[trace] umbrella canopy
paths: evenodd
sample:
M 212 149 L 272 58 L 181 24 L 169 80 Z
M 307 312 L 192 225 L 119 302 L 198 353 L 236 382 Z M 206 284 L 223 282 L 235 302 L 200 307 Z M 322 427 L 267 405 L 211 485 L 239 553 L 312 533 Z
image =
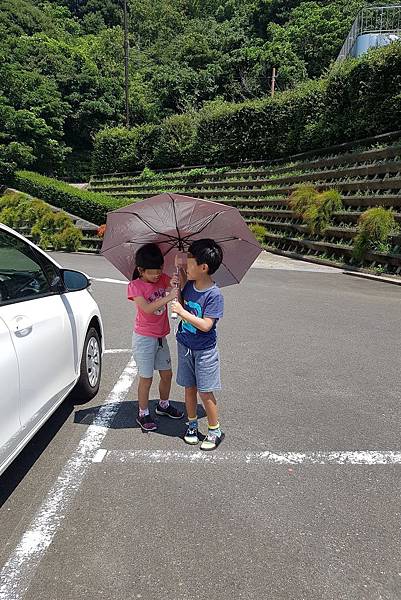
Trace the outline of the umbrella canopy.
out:
M 174 258 L 178 251 L 187 251 L 192 242 L 204 238 L 211 238 L 221 245 L 223 252 L 223 263 L 213 277 L 219 287 L 239 283 L 262 249 L 236 208 L 213 202 L 181 195 L 164 193 L 108 213 L 105 234 L 101 252 L 126 278 L 131 279 L 135 268 L 135 253 L 144 244 L 155 243 L 159 246 L 165 258 L 164 271 L 171 275 L 175 272 Z

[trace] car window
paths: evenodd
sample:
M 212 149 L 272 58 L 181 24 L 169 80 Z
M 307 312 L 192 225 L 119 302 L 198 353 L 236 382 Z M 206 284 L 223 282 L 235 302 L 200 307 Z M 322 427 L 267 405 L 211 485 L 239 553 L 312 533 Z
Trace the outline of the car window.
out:
M 45 263 L 40 260 L 34 249 L 28 244 L 22 240 L 5 231 L 0 230 L 0 305 L 7 303 L 32 299 L 43 294 L 52 293 L 53 291 L 49 282 L 53 279 L 50 273 L 52 265 L 46 261 L 45 271 L 43 267 Z M 53 269 L 54 274 L 57 272 Z

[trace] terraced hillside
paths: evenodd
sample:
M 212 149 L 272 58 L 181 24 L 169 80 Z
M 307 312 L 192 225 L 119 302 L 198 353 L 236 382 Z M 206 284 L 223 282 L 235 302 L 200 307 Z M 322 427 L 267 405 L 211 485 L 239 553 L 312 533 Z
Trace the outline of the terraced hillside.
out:
M 196 168 L 154 173 L 146 169 L 142 174 L 115 174 L 91 177 L 90 190 L 108 192 L 115 197 L 126 198 L 127 204 L 166 191 L 186 194 L 236 206 L 248 222 L 262 225 L 265 229 L 264 244 L 267 249 L 286 254 L 307 256 L 338 263 L 357 264 L 352 257 L 352 241 L 356 231 L 356 225 L 361 213 L 370 207 L 380 206 L 393 209 L 396 221 L 401 225 L 401 133 L 399 138 L 380 145 L 361 146 L 350 151 L 328 150 L 312 156 L 298 156 L 288 160 L 262 165 L 249 165 L 214 169 Z M 320 191 L 334 188 L 340 192 L 344 210 L 334 213 L 329 227 L 320 235 L 309 235 L 307 226 L 289 209 L 289 196 L 300 184 L 311 183 Z M 396 233 L 391 239 L 386 253 L 380 252 L 368 253 L 364 260 L 364 265 L 379 270 L 401 273 L 401 236 Z

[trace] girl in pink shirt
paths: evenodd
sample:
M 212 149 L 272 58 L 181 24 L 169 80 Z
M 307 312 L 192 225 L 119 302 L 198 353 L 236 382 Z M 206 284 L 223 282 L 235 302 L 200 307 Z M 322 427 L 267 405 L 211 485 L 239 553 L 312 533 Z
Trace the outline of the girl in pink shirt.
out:
M 136 316 L 133 337 L 133 353 L 137 364 L 139 377 L 138 390 L 138 401 L 139 409 L 136 421 L 144 431 L 151 431 L 158 428 L 150 414 L 149 407 L 149 395 L 154 370 L 158 370 L 160 375 L 159 392 L 160 398 L 155 411 L 157 415 L 167 416 L 173 419 L 180 419 L 184 416 L 169 401 L 172 376 L 170 352 L 166 337 L 170 331 L 167 307 L 168 303 L 177 298 L 176 279 L 171 279 L 161 271 L 165 262 L 162 253 L 158 246 L 154 244 L 146 244 L 138 250 L 135 257 L 136 267 L 133 275 L 133 279 L 128 286 L 128 299 L 134 301 L 136 305 Z

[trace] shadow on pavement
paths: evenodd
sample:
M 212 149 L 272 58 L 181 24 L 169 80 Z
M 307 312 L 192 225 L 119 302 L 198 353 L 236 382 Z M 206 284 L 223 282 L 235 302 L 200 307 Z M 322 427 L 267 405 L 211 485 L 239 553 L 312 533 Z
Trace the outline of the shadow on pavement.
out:
M 184 417 L 180 420 L 175 420 L 165 417 L 156 415 L 156 420 L 159 428 L 151 433 L 173 437 L 183 437 L 186 429 L 185 403 L 172 400 L 172 403 L 176 408 L 184 413 Z M 140 429 L 140 427 L 136 422 L 136 418 L 138 410 L 138 404 L 135 400 L 118 403 L 118 412 L 110 426 L 110 429 Z M 88 425 L 93 424 L 100 410 L 104 405 L 76 411 L 75 414 L 74 422 L 79 424 Z M 151 400 L 149 403 L 149 410 L 153 416 L 157 404 L 157 400 Z M 198 404 L 197 412 L 199 419 L 206 416 L 204 409 Z

